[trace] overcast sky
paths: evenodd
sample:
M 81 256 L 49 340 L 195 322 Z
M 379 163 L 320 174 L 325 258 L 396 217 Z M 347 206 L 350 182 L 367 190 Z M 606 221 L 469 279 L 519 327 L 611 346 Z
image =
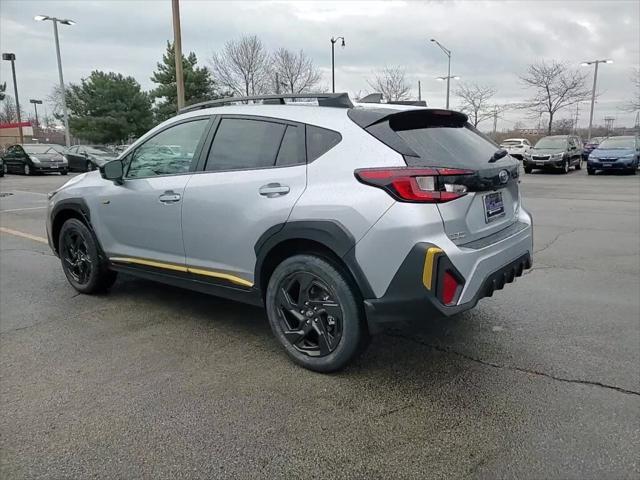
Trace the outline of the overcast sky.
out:
M 517 79 L 530 63 L 540 59 L 565 61 L 589 74 L 590 86 L 594 68 L 580 67 L 581 61 L 605 58 L 614 59 L 614 64 L 600 66 L 598 84 L 601 96 L 596 107 L 594 123 L 602 124 L 604 116 L 616 116 L 616 125 L 632 124 L 636 114 L 623 112 L 620 108 L 632 94 L 631 75 L 640 63 L 640 1 L 482 1 L 308 2 L 238 2 L 181 0 L 183 52 L 194 51 L 202 64 L 207 65 L 212 52 L 220 49 L 226 41 L 245 35 L 257 34 L 269 48 L 303 49 L 323 72 L 323 85 L 330 87 L 330 38 L 341 34 L 346 38 L 346 48 L 336 48 L 336 90 L 352 92 L 369 90 L 366 80 L 379 67 L 400 65 L 405 68 L 417 99 L 417 81 L 422 80 L 422 96 L 432 106 L 444 106 L 446 86 L 433 77 L 446 74 L 446 57 L 428 38 L 435 37 L 452 51 L 452 73 L 465 81 L 493 86 L 497 90 L 496 103 L 520 102 L 528 95 Z M 100 1 L 0 0 L 0 46 L 3 52 L 15 52 L 20 97 L 25 109 L 29 98 L 46 98 L 58 78 L 51 22 L 34 22 L 33 15 L 42 14 L 78 21 L 74 26 L 59 26 L 65 82 L 77 82 L 95 69 L 118 72 L 135 77 L 145 90 L 153 88 L 150 77 L 166 46 L 166 40 L 172 38 L 171 5 L 169 0 L 104 0 Z M 537 120 L 526 119 L 521 111 L 506 112 L 498 127 L 505 128 L 520 119 L 530 126 L 537 126 Z M 0 82 L 6 81 L 11 94 L 13 86 L 8 62 L 0 62 Z M 588 107 L 581 104 L 580 127 L 588 124 Z M 575 115 L 575 108 L 560 113 L 558 119 Z M 451 103 L 455 107 L 459 102 L 454 96 Z

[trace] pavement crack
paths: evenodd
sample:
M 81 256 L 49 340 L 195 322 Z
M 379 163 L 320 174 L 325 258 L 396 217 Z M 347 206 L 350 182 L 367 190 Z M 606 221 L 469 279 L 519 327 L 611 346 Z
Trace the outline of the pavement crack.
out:
M 29 249 L 17 248 L 7 248 L 5 249 L 0 249 L 0 253 L 5 252 L 10 252 L 15 251 L 22 252 L 33 253 L 41 255 L 54 257 L 56 256 L 50 253 L 34 250 Z
M 640 396 L 640 392 L 613 385 L 606 384 L 601 382 L 588 380 L 561 377 L 537 370 L 508 365 L 503 365 L 478 358 L 472 356 L 455 350 L 450 348 L 426 342 L 420 339 L 389 332 L 384 332 L 388 336 L 405 340 L 433 349 L 440 352 L 454 355 L 469 361 L 493 368 L 514 371 L 546 378 L 560 382 L 593 386 L 607 389 L 630 395 Z
M 534 254 L 538 254 L 546 250 L 555 244 L 562 236 L 570 234 L 580 230 L 579 228 L 575 228 L 568 231 L 559 233 L 547 244 L 542 248 L 538 250 L 534 251 Z
M 374 417 L 376 418 L 383 418 L 396 413 L 413 407 L 415 403 L 410 403 L 408 404 L 403 405 L 384 411 Z

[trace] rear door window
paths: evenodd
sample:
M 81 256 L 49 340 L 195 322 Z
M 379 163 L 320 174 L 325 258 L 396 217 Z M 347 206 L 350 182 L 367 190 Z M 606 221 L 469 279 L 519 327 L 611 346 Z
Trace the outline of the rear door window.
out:
M 219 171 L 241 169 L 254 169 L 274 166 L 287 125 L 278 123 L 259 120 L 232 118 L 223 118 L 216 132 L 207 160 L 205 170 L 210 171 Z
M 338 144 L 342 139 L 340 133 L 331 130 L 309 125 L 306 125 L 306 145 L 308 162 L 311 162 L 327 152 Z
M 286 130 L 280 146 L 276 161 L 276 166 L 289 166 L 304 163 L 305 160 L 304 153 L 300 147 L 301 145 L 301 140 L 299 136 L 299 132 L 300 128 L 290 125 L 286 127 Z

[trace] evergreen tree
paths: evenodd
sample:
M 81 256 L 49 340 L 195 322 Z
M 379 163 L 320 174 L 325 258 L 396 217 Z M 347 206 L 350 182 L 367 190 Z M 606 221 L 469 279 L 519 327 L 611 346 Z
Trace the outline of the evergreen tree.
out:
M 161 62 L 157 63 L 157 69 L 150 79 L 159 86 L 150 92 L 152 98 L 157 99 L 154 109 L 157 122 L 164 121 L 177 113 L 177 97 L 175 55 L 172 42 L 167 42 L 167 48 Z M 204 67 L 197 67 L 197 58 L 194 52 L 190 52 L 187 57 L 182 56 L 185 93 L 185 104 L 188 105 L 220 97 L 216 93 L 215 84 L 208 69 Z
M 146 132 L 153 125 L 153 117 L 151 109 L 151 100 L 133 77 L 125 77 L 121 74 L 110 72 L 93 71 L 89 77 L 81 80 L 81 84 L 71 84 L 66 93 L 66 100 L 69 113 L 69 121 L 70 129 L 73 135 L 88 141 L 98 143 L 107 143 L 123 141 L 132 136 L 139 136 Z

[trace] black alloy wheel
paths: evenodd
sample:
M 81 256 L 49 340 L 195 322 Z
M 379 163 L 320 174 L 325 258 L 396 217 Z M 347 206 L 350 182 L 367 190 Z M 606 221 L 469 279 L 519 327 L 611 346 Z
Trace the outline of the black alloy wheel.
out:
M 99 253 L 98 243 L 91 231 L 83 222 L 75 218 L 71 218 L 64 223 L 60 231 L 58 243 L 58 251 L 61 261 L 63 270 L 71 286 L 80 292 L 88 294 L 102 292 L 111 287 L 117 278 L 117 272 L 109 270 L 107 262 Z
M 308 272 L 301 271 L 290 274 L 283 279 L 276 294 L 278 318 L 283 334 L 289 342 L 297 351 L 312 357 L 326 356 L 335 350 L 340 340 L 342 333 L 342 321 L 344 314 L 335 294 L 331 290 L 320 278 Z
M 92 271 L 94 267 L 89 251 L 88 243 L 79 231 L 70 229 L 65 231 L 62 239 L 61 250 L 61 257 L 66 266 L 65 271 L 80 285 L 86 285 L 90 279 Z
M 294 362 L 310 370 L 326 373 L 342 369 L 366 348 L 370 338 L 362 303 L 361 293 L 345 267 L 336 260 L 312 254 L 298 254 L 285 259 L 275 269 L 269 278 L 265 296 L 265 305 L 272 332 L 287 354 Z
M 565 159 L 563 163 L 562 170 L 564 174 L 568 174 L 569 173 L 570 165 L 569 160 L 567 159 Z

